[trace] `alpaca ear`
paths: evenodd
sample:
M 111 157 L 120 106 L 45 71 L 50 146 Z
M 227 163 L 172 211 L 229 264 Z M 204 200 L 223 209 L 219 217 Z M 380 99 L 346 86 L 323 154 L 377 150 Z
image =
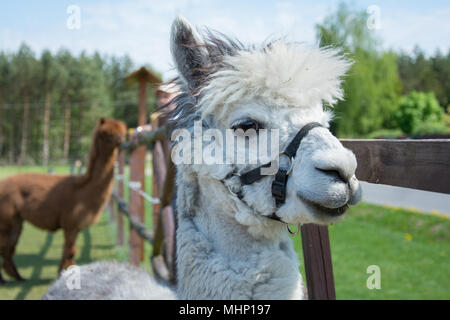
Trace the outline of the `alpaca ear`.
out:
M 99 121 L 99 124 L 102 125 L 106 122 L 105 118 L 103 117 L 101 117 Z
M 182 79 L 190 90 L 196 89 L 199 85 L 204 74 L 204 68 L 210 65 L 210 58 L 203 39 L 194 29 L 192 25 L 182 17 L 178 16 L 173 22 L 171 30 L 171 53 L 177 69 Z

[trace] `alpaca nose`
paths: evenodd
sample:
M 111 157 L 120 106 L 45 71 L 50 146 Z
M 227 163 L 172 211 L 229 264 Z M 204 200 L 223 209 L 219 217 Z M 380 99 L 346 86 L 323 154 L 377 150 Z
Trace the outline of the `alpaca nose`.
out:
M 328 175 L 329 176 L 335 177 L 335 178 L 340 180 L 345 183 L 348 183 L 351 177 L 350 177 L 346 174 L 342 168 L 328 168 L 324 169 L 319 167 L 316 167 L 316 169 Z
M 329 176 L 334 177 L 339 180 L 347 184 L 350 180 L 355 174 L 357 164 L 356 163 L 356 159 L 353 153 L 349 150 L 341 147 L 316 154 L 313 158 L 313 162 L 315 169 Z
M 123 135 L 119 134 L 120 135 L 117 135 L 116 139 L 117 143 L 119 146 L 124 142 L 124 138 Z

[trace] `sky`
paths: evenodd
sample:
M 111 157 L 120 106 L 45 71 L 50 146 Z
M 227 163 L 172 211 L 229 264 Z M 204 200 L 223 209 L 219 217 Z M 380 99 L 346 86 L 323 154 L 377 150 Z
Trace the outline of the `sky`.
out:
M 169 46 L 170 24 L 177 15 L 181 15 L 198 27 L 208 27 L 237 38 L 244 43 L 258 43 L 270 38 L 285 37 L 289 40 L 311 43 L 316 43 L 314 26 L 335 10 L 340 1 L 326 0 L 282 0 L 278 1 L 254 0 L 128 0 L 124 1 L 114 0 L 109 1 L 101 0 L 44 0 L 39 1 L 17 0 L 0 2 L 0 50 L 14 51 L 25 41 L 38 55 L 45 47 L 54 52 L 63 47 L 77 54 L 84 50 L 90 53 L 98 51 L 104 54 L 120 56 L 128 53 L 137 65 L 148 64 L 163 74 L 165 80 L 174 75 Z M 375 22 L 373 32 L 382 40 L 383 48 L 411 52 L 415 45 L 419 45 L 427 54 L 432 54 L 439 48 L 443 53 L 450 49 L 450 0 L 444 0 L 353 0 L 352 3 L 361 10 L 368 10 Z M 79 9 L 79 28 L 77 28 L 74 12 L 69 10 L 73 6 Z

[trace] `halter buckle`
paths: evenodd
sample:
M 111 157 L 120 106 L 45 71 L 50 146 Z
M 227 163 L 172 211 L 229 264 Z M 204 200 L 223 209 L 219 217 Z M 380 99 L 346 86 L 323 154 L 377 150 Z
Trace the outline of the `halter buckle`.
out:
M 279 158 L 284 155 L 289 161 L 289 167 L 287 171 L 286 169 L 286 175 L 290 175 L 291 171 L 292 173 L 293 165 L 293 157 L 288 156 L 285 152 L 286 151 L 283 151 L 279 153 L 278 158 Z M 280 162 L 279 159 L 278 162 Z

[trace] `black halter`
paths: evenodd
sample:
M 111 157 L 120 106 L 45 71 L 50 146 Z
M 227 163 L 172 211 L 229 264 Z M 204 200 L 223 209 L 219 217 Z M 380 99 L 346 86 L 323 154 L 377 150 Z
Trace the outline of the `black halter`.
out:
M 279 154 L 288 157 L 290 164 L 290 168 L 281 168 L 279 167 L 272 185 L 271 191 L 276 203 L 277 208 L 284 204 L 286 197 L 286 187 L 289 176 L 292 170 L 293 160 L 296 154 L 302 140 L 309 132 L 311 130 L 316 127 L 322 127 L 321 123 L 312 122 L 305 125 L 296 135 L 283 152 Z M 239 174 L 240 181 L 242 185 L 249 185 L 267 176 L 261 173 L 261 169 L 270 167 L 273 162 L 269 162 L 240 175 Z M 275 212 L 268 218 L 280 221 L 280 219 Z M 240 200 L 243 200 L 243 196 L 240 190 L 239 192 L 235 194 Z M 232 173 L 228 176 L 234 175 Z

